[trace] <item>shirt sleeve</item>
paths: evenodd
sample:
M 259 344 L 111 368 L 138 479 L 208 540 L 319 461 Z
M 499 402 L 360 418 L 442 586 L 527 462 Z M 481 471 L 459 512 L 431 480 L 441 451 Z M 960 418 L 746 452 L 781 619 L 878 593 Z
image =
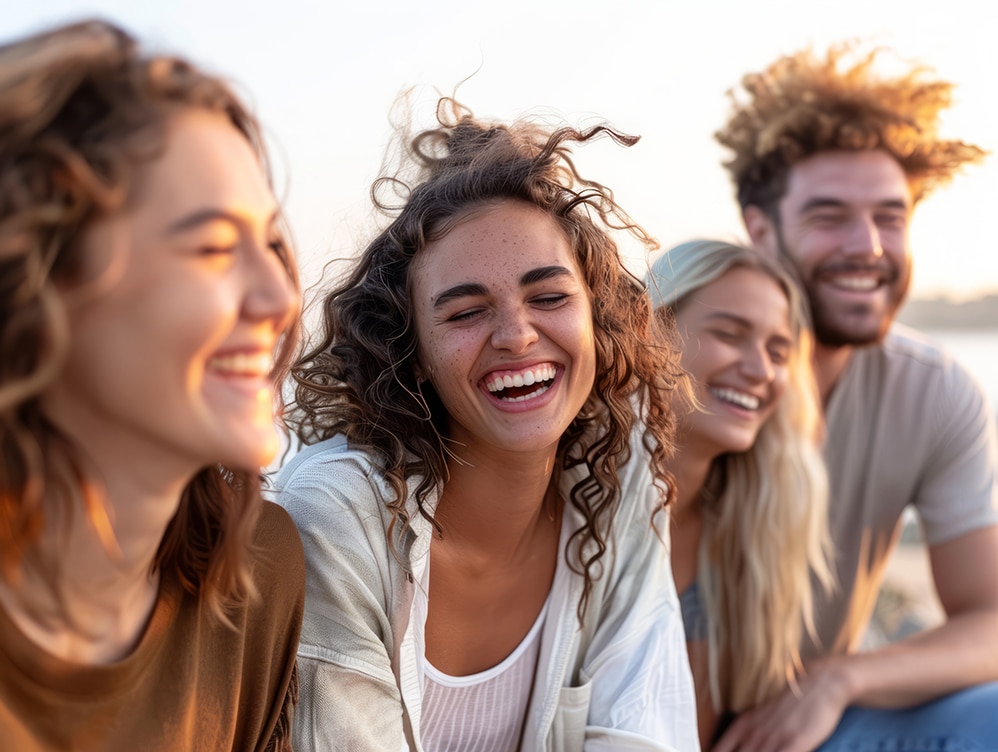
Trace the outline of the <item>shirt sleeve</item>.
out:
M 289 511 L 299 530 L 305 551 L 306 583 L 305 612 L 298 654 L 299 702 L 295 712 L 293 742 L 297 752 L 343 749 L 378 752 L 406 749 L 401 696 L 391 664 L 393 637 L 389 616 L 392 599 L 391 575 L 384 523 L 378 508 L 380 501 L 363 470 L 349 460 L 329 461 L 316 456 L 297 466 L 289 477 L 278 476 L 276 500 Z
M 612 587 L 606 593 L 599 624 L 584 663 L 584 671 L 592 687 L 584 752 L 636 750 L 681 751 L 699 750 L 693 683 L 686 648 L 683 624 L 669 558 L 667 514 L 659 512 L 653 525 L 651 513 L 660 500 L 651 480 L 650 473 L 643 468 L 622 487 L 622 504 L 614 522 L 615 556 L 609 572 Z
M 934 446 L 921 473 L 915 504 L 923 523 L 928 544 L 943 543 L 980 528 L 998 523 L 998 444 L 993 413 L 981 388 L 959 363 L 949 360 L 941 378 L 938 399 L 912 409 L 932 410 L 930 425 L 935 425 Z

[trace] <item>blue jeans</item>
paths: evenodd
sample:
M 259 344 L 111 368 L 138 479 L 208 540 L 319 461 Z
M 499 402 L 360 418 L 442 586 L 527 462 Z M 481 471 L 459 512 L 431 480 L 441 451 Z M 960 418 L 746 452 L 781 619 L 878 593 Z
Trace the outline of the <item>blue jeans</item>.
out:
M 854 707 L 847 709 L 834 733 L 816 752 L 998 752 L 998 683 L 989 683 L 954 693 L 920 706 L 903 710 L 884 710 Z

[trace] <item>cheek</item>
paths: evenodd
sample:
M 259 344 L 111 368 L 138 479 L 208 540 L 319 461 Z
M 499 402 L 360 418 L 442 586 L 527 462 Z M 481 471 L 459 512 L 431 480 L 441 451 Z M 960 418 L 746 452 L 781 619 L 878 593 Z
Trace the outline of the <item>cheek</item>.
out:
M 789 381 L 789 373 L 786 366 L 777 366 L 774 370 L 774 378 L 771 387 L 774 403 L 782 398 L 786 391 Z
M 451 332 L 446 334 L 441 333 L 431 334 L 420 340 L 425 343 L 419 347 L 419 362 L 422 372 L 422 377 L 433 381 L 439 392 L 456 381 L 466 379 L 472 364 L 470 360 L 473 346 L 466 334 L 459 332 Z
M 694 380 L 698 386 L 707 381 L 713 372 L 723 367 L 724 355 L 716 346 L 705 342 L 694 335 L 684 341 L 681 365 Z

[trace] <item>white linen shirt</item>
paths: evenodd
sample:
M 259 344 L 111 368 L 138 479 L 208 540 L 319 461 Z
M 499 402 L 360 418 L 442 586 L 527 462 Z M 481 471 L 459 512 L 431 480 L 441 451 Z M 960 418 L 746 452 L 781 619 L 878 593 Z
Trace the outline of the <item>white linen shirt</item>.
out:
M 306 554 L 307 592 L 299 653 L 300 700 L 295 714 L 294 745 L 297 751 L 329 750 L 421 752 L 420 731 L 429 551 L 432 527 L 408 498 L 411 526 L 402 537 L 394 529 L 395 555 L 388 546 L 390 514 L 385 501 L 393 496 L 375 457 L 336 437 L 305 448 L 282 468 L 275 480 L 275 500 L 287 509 L 299 528 Z M 594 582 L 581 629 L 576 614 L 584 582 L 560 557 L 551 589 L 551 609 L 543 629 L 534 691 L 527 712 L 522 748 L 523 752 L 591 752 L 637 750 L 680 751 L 699 750 L 693 687 L 666 541 L 667 517 L 660 512 L 652 525 L 653 510 L 660 504 L 646 452 L 638 435 L 632 442 L 632 460 L 619 470 L 622 495 L 600 575 Z M 562 540 L 581 525 L 581 516 L 565 503 Z M 561 491 L 564 497 L 585 472 L 577 468 L 563 472 Z

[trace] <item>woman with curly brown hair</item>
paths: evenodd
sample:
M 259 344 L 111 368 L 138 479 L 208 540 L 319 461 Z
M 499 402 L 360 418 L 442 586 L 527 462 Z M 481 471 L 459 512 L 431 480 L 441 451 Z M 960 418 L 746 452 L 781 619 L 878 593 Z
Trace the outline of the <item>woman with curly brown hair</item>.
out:
M 570 161 L 569 146 L 606 135 L 629 145 L 635 140 L 606 128 L 550 130 L 525 122 L 497 126 L 479 121 L 449 99 L 438 107 L 439 127 L 412 138 L 409 156 L 415 179 L 383 178 L 374 188 L 408 192 L 389 226 L 365 249 L 350 277 L 324 297 L 322 336 L 295 364 L 296 406 L 289 420 L 308 447 L 284 467 L 277 480 L 278 497 L 295 519 L 305 543 L 308 585 L 300 658 L 302 698 L 294 742 L 301 749 L 517 750 L 697 749 L 693 694 L 665 541 L 664 506 L 673 494 L 665 466 L 674 433 L 673 391 L 684 382 L 675 349 L 654 344 L 652 311 L 640 284 L 624 269 L 611 232 L 623 229 L 651 248 L 653 241 L 618 208 L 606 187 L 580 177 Z
M 5 749 L 288 750 L 295 689 L 295 654 L 304 593 L 302 549 L 293 525 L 280 507 L 260 501 L 258 473 L 279 448 L 273 425 L 274 379 L 286 364 L 299 306 L 294 263 L 283 237 L 256 122 L 226 84 L 175 57 L 145 55 L 128 34 L 106 23 L 83 21 L 0 47 L 0 477 L 0 738 Z

